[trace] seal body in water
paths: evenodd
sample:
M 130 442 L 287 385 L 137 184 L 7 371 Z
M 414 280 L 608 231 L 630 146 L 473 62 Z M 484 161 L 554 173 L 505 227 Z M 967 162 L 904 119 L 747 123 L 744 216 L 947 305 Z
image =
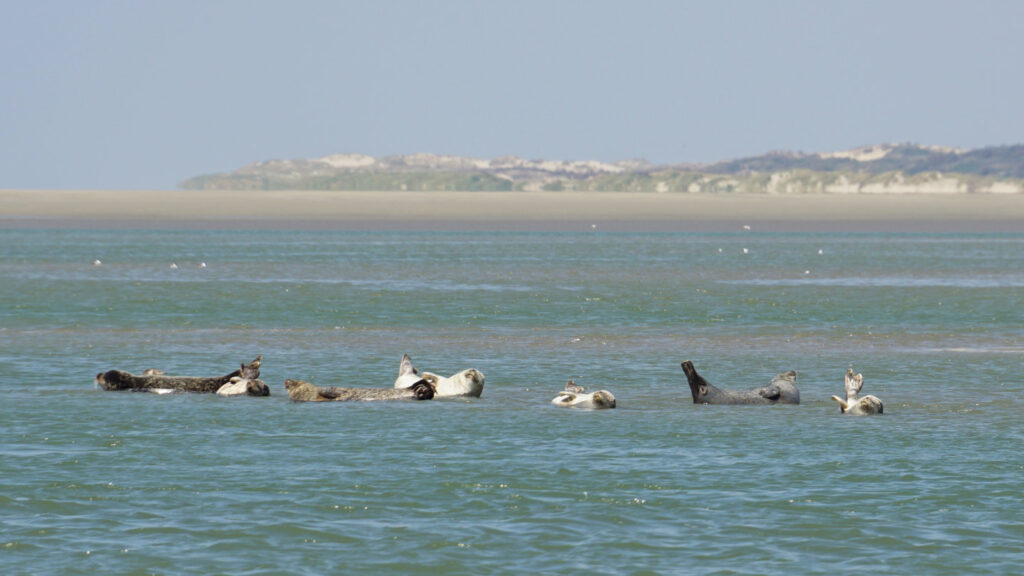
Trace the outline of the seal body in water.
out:
M 799 404 L 800 400 L 799 391 L 796 386 L 796 371 L 790 371 L 779 374 L 766 386 L 743 391 L 733 391 L 720 389 L 712 385 L 697 373 L 691 361 L 687 360 L 681 364 L 683 370 L 687 377 L 694 404 L 756 405 L 761 404 Z
M 577 386 L 573 380 L 569 380 L 566 385 L 565 389 L 557 394 L 551 402 L 557 406 L 566 407 L 592 409 L 610 409 L 616 407 L 616 401 L 613 395 L 607 390 L 600 390 L 587 393 L 583 387 Z
M 475 369 L 466 369 L 447 378 L 430 372 L 424 372 L 420 374 L 413 364 L 410 355 L 404 354 L 400 363 L 399 372 L 394 385 L 395 388 L 406 388 L 414 384 L 421 379 L 431 384 L 435 391 L 435 397 L 481 396 L 485 380 L 483 373 Z
M 127 390 L 134 391 L 214 393 L 224 389 L 223 395 L 232 395 L 269 396 L 269 388 L 263 381 L 258 379 L 262 356 L 258 356 L 255 360 L 247 364 L 242 364 L 240 369 L 220 377 L 197 377 L 168 375 L 158 370 L 152 369 L 147 370 L 141 375 L 135 375 L 129 372 L 118 370 L 113 370 L 96 374 L 95 383 L 105 390 L 114 391 Z M 234 383 L 235 388 L 224 388 Z M 232 394 L 227 394 L 228 390 L 232 390 Z
M 291 400 L 297 402 L 354 401 L 393 400 L 428 400 L 434 398 L 434 390 L 429 383 L 421 379 L 408 388 L 374 388 L 320 387 L 304 381 L 287 379 L 284 384 Z
M 840 404 L 840 409 L 841 413 L 857 415 L 870 415 L 883 413 L 883 405 L 881 400 L 875 396 L 871 395 L 859 396 L 863 383 L 863 378 L 861 373 L 854 375 L 852 369 L 848 369 L 845 376 L 845 385 L 846 401 L 834 395 L 831 398 Z

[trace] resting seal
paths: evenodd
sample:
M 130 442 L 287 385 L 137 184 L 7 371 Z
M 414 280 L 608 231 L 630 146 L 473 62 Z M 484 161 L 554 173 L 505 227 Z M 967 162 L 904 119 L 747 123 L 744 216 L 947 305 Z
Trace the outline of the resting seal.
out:
M 423 372 L 422 377 L 435 388 L 437 397 L 457 397 L 461 396 L 480 397 L 484 386 L 484 374 L 473 368 L 461 371 L 447 378 L 428 372 Z
M 694 404 L 800 404 L 799 392 L 796 386 L 796 371 L 789 371 L 778 375 L 766 386 L 745 391 L 732 391 L 719 389 L 709 383 L 697 373 L 691 361 L 687 360 L 681 364 L 683 370 L 687 377 Z
M 404 354 L 400 363 L 399 374 L 394 384 L 394 388 L 406 388 L 414 384 L 421 379 L 431 384 L 435 391 L 435 397 L 452 397 L 465 396 L 480 397 L 484 386 L 485 379 L 483 374 L 475 369 L 466 369 L 447 378 L 426 371 L 421 374 L 414 366 L 409 355 Z
M 869 395 L 858 397 L 863 384 L 863 379 L 862 374 L 858 374 L 854 375 L 852 369 L 848 368 L 845 377 L 845 385 L 846 401 L 834 395 L 830 397 L 839 403 L 841 413 L 845 413 L 857 415 L 870 415 L 883 413 L 883 405 L 881 400 L 875 396 Z
M 242 364 L 240 369 L 220 377 L 196 377 L 165 375 L 161 371 L 153 369 L 146 370 L 143 375 L 134 375 L 129 372 L 118 370 L 112 370 L 97 374 L 95 380 L 96 384 L 108 391 L 130 390 L 135 391 L 149 391 L 161 393 L 174 392 L 217 393 L 224 387 L 226 393 L 230 390 L 234 390 L 233 394 L 244 394 L 254 396 L 269 396 L 269 388 L 264 382 L 258 379 L 262 357 L 261 355 L 247 365 Z M 225 388 L 226 385 L 239 384 L 245 382 L 244 392 L 240 391 L 242 387 L 237 385 L 235 389 Z
M 586 393 L 584 388 L 576 385 L 573 380 L 569 380 L 566 385 L 565 389 L 557 394 L 551 402 L 557 406 L 578 408 L 595 409 L 610 409 L 616 407 L 616 401 L 613 395 L 607 390 L 599 390 L 594 392 Z
M 353 401 L 388 400 L 428 400 L 434 398 L 434 391 L 431 385 L 424 380 L 420 380 L 410 387 L 400 389 L 390 388 L 355 388 L 333 387 L 320 387 L 304 381 L 285 379 L 285 387 L 291 400 L 295 402 Z

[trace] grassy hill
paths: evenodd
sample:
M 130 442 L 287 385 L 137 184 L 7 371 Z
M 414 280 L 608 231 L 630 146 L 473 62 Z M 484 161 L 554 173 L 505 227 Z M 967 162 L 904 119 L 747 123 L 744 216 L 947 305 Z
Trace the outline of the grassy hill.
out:
M 815 154 L 780 152 L 710 164 L 653 166 L 639 159 L 615 163 L 526 160 L 511 156 L 488 160 L 426 154 L 377 158 L 363 155 L 335 155 L 312 159 L 259 162 L 228 173 L 204 175 L 187 180 L 179 186 L 186 189 L 268 189 L 465 191 L 566 190 L 605 191 L 796 194 L 807 193 L 1024 193 L 1024 145 L 961 150 L 904 144 L 871 146 L 844 152 Z

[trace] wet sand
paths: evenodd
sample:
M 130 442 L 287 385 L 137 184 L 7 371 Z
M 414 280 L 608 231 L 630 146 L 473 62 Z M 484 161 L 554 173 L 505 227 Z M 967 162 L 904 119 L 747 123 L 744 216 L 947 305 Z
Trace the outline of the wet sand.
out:
M 397 192 L 295 191 L 91 190 L 0 190 L 0 228 L 131 228 L 238 229 L 255 227 L 268 229 L 411 230 L 578 230 L 726 231 L 745 228 L 773 231 L 829 231 L 1024 232 L 1024 195 L 734 195 L 579 192 Z

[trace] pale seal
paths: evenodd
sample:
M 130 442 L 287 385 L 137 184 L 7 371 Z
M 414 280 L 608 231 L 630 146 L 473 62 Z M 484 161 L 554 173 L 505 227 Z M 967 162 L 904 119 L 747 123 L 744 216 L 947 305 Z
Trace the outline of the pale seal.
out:
M 362 388 L 322 387 L 300 380 L 285 379 L 285 387 L 291 400 L 297 402 L 354 401 L 389 400 L 428 400 L 434 398 L 434 390 L 430 384 L 421 379 L 409 388 Z
M 875 396 L 869 395 L 858 397 L 863 385 L 863 378 L 861 373 L 854 375 L 852 369 L 848 368 L 845 377 L 845 387 L 846 399 L 845 401 L 837 396 L 831 396 L 831 398 L 840 404 L 840 409 L 841 413 L 857 415 L 870 415 L 883 413 L 883 405 L 881 400 Z
M 800 400 L 799 391 L 796 386 L 796 371 L 790 371 L 779 374 L 766 386 L 744 391 L 733 391 L 720 389 L 712 385 L 697 373 L 691 361 L 687 360 L 681 364 L 683 370 L 687 377 L 693 400 L 695 404 L 799 404 Z
M 482 372 L 472 368 L 461 371 L 447 378 L 428 372 L 422 372 L 422 378 L 435 387 L 437 397 L 480 397 L 484 386 L 485 378 Z
M 394 384 L 394 388 L 407 388 L 420 380 L 425 380 L 432 385 L 435 391 L 435 397 L 458 397 L 463 396 L 480 397 L 484 386 L 485 380 L 483 373 L 475 369 L 467 369 L 446 378 L 430 372 L 420 373 L 414 366 L 410 356 L 406 353 L 401 359 L 398 376 Z
M 616 407 L 616 401 L 613 395 L 607 390 L 600 390 L 593 392 L 587 393 L 583 387 L 577 386 L 573 380 L 569 380 L 564 390 L 558 393 L 551 403 L 561 407 L 566 407 L 592 409 L 610 409 Z
M 252 396 L 269 396 L 269 388 L 263 381 L 258 379 L 262 356 L 258 357 L 248 365 L 242 364 L 241 369 L 219 377 L 196 377 L 167 375 L 156 369 L 147 369 L 143 375 L 135 375 L 129 372 L 118 370 L 113 370 L 96 374 L 95 383 L 105 390 L 153 391 L 158 393 L 177 392 L 216 393 L 228 384 L 245 382 L 244 394 Z

